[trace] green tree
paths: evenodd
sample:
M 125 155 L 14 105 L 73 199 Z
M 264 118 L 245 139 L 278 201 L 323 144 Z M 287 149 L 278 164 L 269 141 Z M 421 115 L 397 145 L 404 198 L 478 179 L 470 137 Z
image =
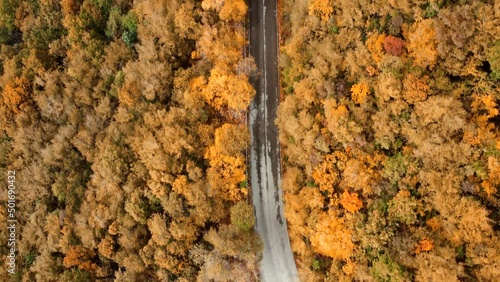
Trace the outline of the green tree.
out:
M 231 217 L 231 223 L 239 228 L 244 231 L 249 231 L 253 228 L 255 223 L 254 212 L 253 207 L 244 201 L 240 201 L 231 207 L 230 213 Z

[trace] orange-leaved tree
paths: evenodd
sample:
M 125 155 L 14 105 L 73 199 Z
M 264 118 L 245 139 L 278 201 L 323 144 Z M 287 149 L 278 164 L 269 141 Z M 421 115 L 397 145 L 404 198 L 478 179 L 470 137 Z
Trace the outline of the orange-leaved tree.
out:
M 363 205 L 363 203 L 361 199 L 360 200 L 357 193 L 349 193 L 348 191 L 344 191 L 341 196 L 340 202 L 343 207 L 348 211 L 352 213 L 354 213 L 360 210 Z
M 92 262 L 92 258 L 96 255 L 93 251 L 79 245 L 75 245 L 70 247 L 66 253 L 64 258 L 63 263 L 66 268 L 70 268 L 75 266 L 82 270 L 85 270 L 91 272 L 97 268 L 96 264 Z
M 415 251 L 416 254 L 418 254 L 422 252 L 428 252 L 434 249 L 434 244 L 433 240 L 426 237 L 425 237 L 421 240 L 420 240 L 416 246 Z
M 27 101 L 30 95 L 31 87 L 30 83 L 28 79 L 24 77 L 17 77 L 7 83 L 3 91 L 3 101 L 8 108 L 15 113 L 18 113 L 20 110 L 20 106 Z

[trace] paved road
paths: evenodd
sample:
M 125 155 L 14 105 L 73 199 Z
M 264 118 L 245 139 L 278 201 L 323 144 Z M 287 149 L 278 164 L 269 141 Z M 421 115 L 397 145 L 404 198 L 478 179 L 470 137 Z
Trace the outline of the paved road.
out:
M 260 267 L 260 279 L 265 282 L 291 282 L 298 281 L 297 271 L 290 247 L 286 221 L 284 215 L 281 186 L 280 163 L 280 158 L 277 128 L 274 122 L 276 118 L 276 111 L 279 97 L 278 84 L 277 55 L 276 0 L 250 0 L 250 53 L 255 58 L 257 66 L 262 75 L 252 81 L 256 91 L 256 96 L 250 107 L 250 124 L 251 142 L 250 165 L 250 181 L 252 188 L 252 198 L 256 213 L 256 229 L 264 243 L 264 252 Z

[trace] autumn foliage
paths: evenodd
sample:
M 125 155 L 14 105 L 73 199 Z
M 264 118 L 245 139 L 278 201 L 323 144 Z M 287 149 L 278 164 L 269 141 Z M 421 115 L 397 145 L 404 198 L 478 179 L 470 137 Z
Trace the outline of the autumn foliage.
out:
M 282 98 L 278 112 L 277 120 L 282 148 L 285 213 L 288 222 L 291 244 L 302 281 L 500 281 L 498 270 L 499 214 L 500 157 L 498 67 L 498 5 L 488 1 L 387 1 L 295 1 L 282 1 L 281 10 L 282 29 L 291 32 L 282 34 L 280 60 Z
M 427 238 L 423 238 L 423 239 L 419 241 L 417 246 L 415 249 L 415 253 L 418 254 L 422 252 L 427 252 L 431 251 L 434 247 L 433 241 L 431 239 Z
M 228 107 L 233 110 L 244 110 L 246 106 L 244 105 L 248 105 L 255 94 L 255 89 L 250 85 L 247 77 L 243 75 L 238 75 L 227 73 L 221 69 L 217 68 L 214 68 L 211 73 L 210 77 L 207 84 L 203 89 L 202 93 L 204 98 L 206 99 L 208 103 L 218 110 L 222 109 L 224 107 Z
M 364 103 L 368 95 L 369 91 L 369 89 L 367 85 L 362 83 L 358 84 L 354 84 L 351 89 L 352 100 L 357 104 L 361 104 Z
M 210 167 L 207 172 L 208 179 L 211 189 L 216 193 L 221 193 L 224 198 L 234 201 L 242 200 L 248 193 L 247 187 L 239 187 L 247 182 L 246 175 L 246 169 L 245 156 L 243 152 L 248 145 L 249 139 L 248 133 L 243 126 L 236 126 L 229 124 L 224 124 L 222 127 L 215 130 L 215 144 L 209 147 L 205 156 L 209 161 Z
M 2 94 L 3 94 L 3 103 L 11 110 L 15 113 L 19 113 L 22 104 L 26 102 L 30 95 L 31 86 L 29 80 L 24 77 L 19 77 L 10 81 L 6 84 Z
M 357 193 L 349 193 L 348 191 L 344 191 L 346 192 L 342 193 L 340 202 L 343 208 L 348 211 L 352 213 L 356 212 L 362 207 L 363 203 L 359 198 Z
M 318 217 L 311 240 L 312 247 L 320 254 L 331 257 L 335 259 L 347 259 L 351 256 L 354 249 L 354 245 L 351 240 L 351 231 L 345 227 L 345 223 L 343 219 L 330 212 L 331 213 L 321 213 Z
M 407 36 L 408 40 L 407 48 L 411 57 L 415 60 L 415 64 L 421 67 L 434 67 L 436 62 L 438 53 L 437 50 L 437 37 L 435 29 L 433 24 L 433 20 L 429 19 L 426 19 L 412 26 L 408 32 Z
M 70 247 L 65 256 L 63 261 L 63 265 L 68 268 L 75 266 L 82 270 L 88 271 L 92 272 L 97 267 L 93 262 L 92 264 L 92 259 L 94 255 L 92 251 L 85 248 L 77 245 L 77 246 Z
M 374 34 L 368 38 L 366 42 L 368 50 L 369 50 L 371 54 L 374 61 L 378 63 L 379 62 L 380 62 L 384 53 L 384 49 L 386 40 L 385 41 L 386 36 L 383 34 Z
M 327 22 L 330 18 L 333 12 L 333 5 L 332 1 L 328 0 L 314 0 L 310 2 L 309 7 L 309 14 L 312 15 L 317 14 L 323 22 Z
M 18 228 L 16 247 L 18 261 L 15 278 L 5 271 L 0 273 L 0 281 L 107 281 L 256 281 L 262 244 L 254 229 L 253 209 L 248 202 L 249 187 L 246 172 L 246 150 L 249 143 L 249 134 L 245 122 L 246 111 L 255 92 L 250 83 L 253 59 L 243 57 L 247 41 L 245 30 L 248 7 L 243 0 L 211 1 L 173 0 L 120 1 L 70 0 L 16 1 L 0 3 L 0 165 L 3 171 L 16 170 L 16 192 L 23 197 L 16 204 Z M 8 232 L 4 224 L 0 238 L 7 240 Z M 1 249 L 0 254 L 5 257 L 9 250 Z
M 405 42 L 401 39 L 393 36 L 388 36 L 384 38 L 384 48 L 386 52 L 390 54 L 395 56 L 399 56 L 401 55 L 403 51 L 405 46 Z

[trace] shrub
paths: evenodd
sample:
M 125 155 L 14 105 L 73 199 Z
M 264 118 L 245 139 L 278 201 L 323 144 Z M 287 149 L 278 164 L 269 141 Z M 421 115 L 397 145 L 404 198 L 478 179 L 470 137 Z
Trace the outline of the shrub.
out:
M 253 212 L 253 207 L 244 201 L 241 201 L 232 207 L 230 212 L 231 216 L 231 220 L 232 224 L 238 227 L 244 231 L 250 231 L 253 227 L 255 223 Z

